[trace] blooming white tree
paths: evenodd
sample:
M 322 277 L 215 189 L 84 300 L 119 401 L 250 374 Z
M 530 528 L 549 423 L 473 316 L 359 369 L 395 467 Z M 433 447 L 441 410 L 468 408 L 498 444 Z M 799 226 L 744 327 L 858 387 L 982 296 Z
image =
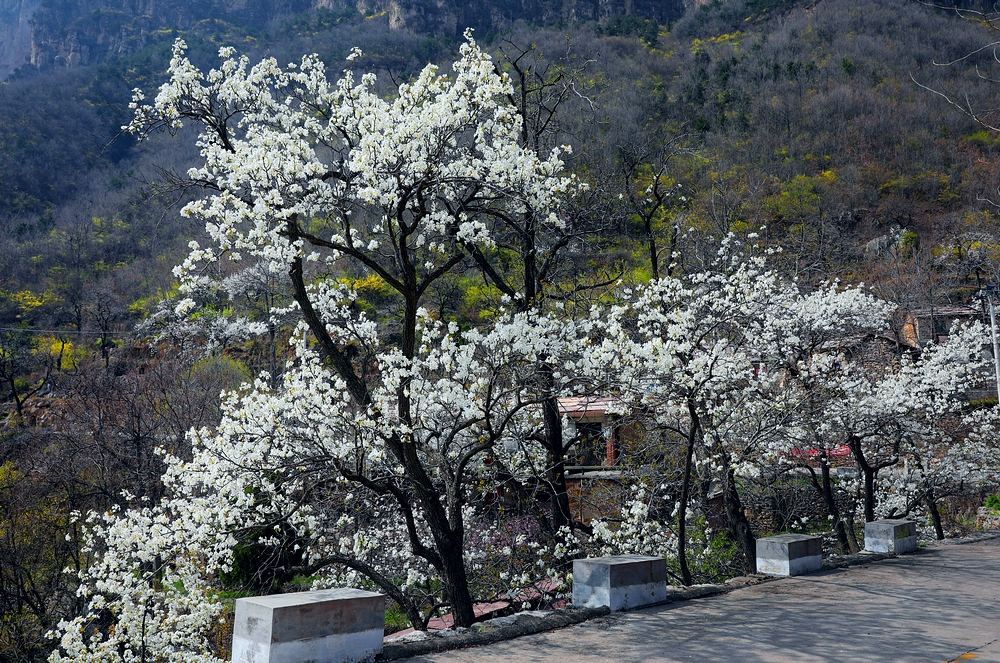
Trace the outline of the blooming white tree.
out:
M 1000 465 L 1000 442 L 996 433 L 1000 419 L 1000 406 L 963 411 L 960 416 L 953 416 L 948 423 L 958 422 L 957 426 L 935 426 L 907 439 L 905 462 L 888 489 L 883 492 L 885 498 L 879 508 L 886 517 L 905 516 L 923 504 L 929 513 L 935 534 L 940 540 L 945 537 L 940 513 L 935 501 L 950 494 L 960 494 L 970 488 L 995 491 L 998 484 L 997 469 Z
M 589 366 L 613 370 L 601 376 L 617 384 L 625 398 L 684 443 L 683 475 L 675 512 L 678 560 L 685 583 L 692 582 L 686 562 L 686 520 L 693 470 L 697 465 L 721 490 L 730 534 L 739 545 L 747 568 L 754 569 L 755 538 L 744 512 L 739 486 L 771 467 L 789 468 L 798 462 L 791 453 L 802 447 L 819 449 L 822 479 L 812 476 L 832 515 L 842 546 L 847 547 L 850 513 L 844 522 L 838 511 L 829 464 L 830 453 L 837 447 L 849 447 L 860 472 L 866 521 L 874 518 L 879 471 L 899 465 L 921 429 L 960 406 L 962 391 L 971 384 L 982 346 L 982 328 L 974 326 L 953 335 L 947 346 L 932 346 L 917 358 L 892 356 L 874 361 L 851 350 L 879 344 L 894 307 L 858 287 L 846 288 L 831 282 L 808 293 L 767 267 L 765 255 L 736 251 L 731 238 L 724 244 L 714 264 L 705 272 L 658 280 L 622 295 L 623 301 L 598 314 L 604 341 L 592 346 Z
M 905 458 L 920 455 L 918 442 L 935 437 L 939 444 L 935 451 L 924 448 L 924 462 L 951 451 L 950 446 L 960 447 L 965 440 L 931 433 L 941 419 L 953 414 L 961 407 L 963 391 L 975 383 L 983 339 L 983 329 L 975 325 L 957 332 L 947 346 L 930 346 L 921 353 L 906 344 L 896 343 L 887 331 L 894 307 L 856 288 L 825 287 L 800 298 L 788 309 L 781 341 L 782 351 L 773 355 L 775 366 L 784 376 L 782 401 L 793 393 L 798 404 L 785 429 L 786 449 L 794 455 L 776 459 L 787 465 L 795 463 L 809 471 L 813 484 L 823 498 L 843 552 L 858 549 L 853 530 L 854 510 L 843 511 L 835 495 L 856 492 L 863 503 L 865 521 L 874 519 L 879 488 L 879 471 L 886 470 L 885 477 L 898 477 Z M 835 452 L 845 453 L 848 449 L 861 477 L 857 486 L 842 478 L 838 486 L 831 475 L 831 461 Z M 811 462 L 806 458 L 818 460 L 819 474 Z M 884 515 L 892 509 L 879 509 Z
M 970 491 L 995 490 L 997 483 L 996 468 L 1000 466 L 1000 452 L 996 432 L 1000 409 L 994 406 L 965 412 L 956 407 L 953 411 L 929 421 L 925 419 L 912 422 L 901 442 L 899 451 L 902 460 L 877 482 L 876 516 L 888 518 L 919 517 L 937 539 L 944 539 L 946 534 L 938 501 L 952 495 L 966 494 Z
M 831 392 L 831 381 L 841 368 L 852 366 L 847 355 L 853 349 L 889 341 L 882 337 L 895 306 L 876 298 L 862 288 L 842 288 L 836 283 L 828 283 L 810 293 L 790 292 L 782 311 L 778 334 L 778 348 L 767 356 L 770 370 L 781 376 L 780 388 L 764 394 L 768 407 L 778 407 L 789 414 L 783 421 L 781 440 L 766 457 L 758 460 L 772 463 L 778 469 L 789 469 L 793 464 L 808 470 L 813 485 L 822 497 L 842 551 L 857 549 L 853 529 L 853 511 L 842 513 L 836 497 L 835 481 L 831 473 L 831 461 L 835 453 L 843 453 L 843 440 L 839 437 L 826 437 L 820 429 L 827 423 L 825 413 Z M 819 474 L 810 462 L 801 460 L 804 453 L 806 459 L 814 453 L 819 465 Z M 897 358 L 892 353 L 887 360 L 893 361 Z
M 684 441 L 683 475 L 676 509 L 678 562 L 684 584 L 693 582 L 686 555 L 686 519 L 696 453 L 700 445 L 703 461 L 721 453 L 720 476 L 729 487 L 724 489 L 731 531 L 741 548 L 745 564 L 753 571 L 755 542 L 740 501 L 733 474 L 732 449 L 724 446 L 736 440 L 735 426 L 744 424 L 759 391 L 776 378 L 758 370 L 762 351 L 771 347 L 776 336 L 773 319 L 783 303 L 784 289 L 779 276 L 766 267 L 765 255 L 745 256 L 733 247 L 731 238 L 725 242 L 714 265 L 706 271 L 680 277 L 664 277 L 636 289 L 622 291 L 622 302 L 595 316 L 601 321 L 602 343 L 593 345 L 588 365 L 603 370 L 600 378 L 618 385 L 624 398 L 656 420 L 658 424 Z M 746 435 L 759 437 L 746 426 Z
M 880 511 L 884 515 L 893 511 L 878 508 L 879 471 L 898 467 L 907 456 L 916 463 L 916 469 L 949 457 L 953 460 L 966 455 L 965 444 L 974 444 L 976 439 L 963 436 L 951 440 L 941 434 L 938 422 L 946 417 L 958 415 L 965 402 L 964 393 L 981 378 L 982 350 L 986 341 L 985 328 L 979 322 L 956 328 L 945 345 L 930 344 L 915 360 L 904 355 L 898 367 L 874 367 L 862 361 L 844 362 L 828 379 L 829 394 L 822 420 L 817 427 L 820 435 L 848 446 L 858 467 L 862 482 L 865 522 L 873 520 Z M 946 462 L 939 469 L 954 468 L 956 480 L 963 473 L 973 473 L 972 468 L 963 469 Z M 891 475 L 907 484 L 907 472 L 894 471 Z M 933 452 L 925 442 L 936 438 Z M 988 453 L 982 459 L 993 458 Z
M 440 607 L 447 607 L 460 627 L 473 623 L 473 596 L 467 571 L 490 542 L 470 546 L 468 525 L 489 497 L 503 498 L 495 481 L 508 482 L 544 471 L 545 453 L 536 442 L 542 424 L 539 405 L 571 387 L 585 325 L 566 323 L 528 309 L 498 314 L 489 328 L 465 330 L 434 318 L 423 305 L 431 286 L 478 251 L 493 246 L 488 217 L 529 215 L 537 227 L 559 226 L 558 205 L 580 185 L 563 175 L 559 149 L 544 158 L 519 144 L 521 119 L 506 100 L 511 86 L 468 35 L 450 76 L 429 66 L 388 101 L 374 93 L 374 75 L 329 81 L 315 55 L 282 69 L 271 59 L 254 65 L 223 48 L 221 68 L 203 74 L 185 58 L 183 41 L 176 42 L 168 81 L 150 106 L 136 90 L 132 131 L 142 134 L 196 122 L 204 165 L 188 173 L 209 194 L 187 205 L 181 213 L 204 219 L 211 246 L 192 244 L 189 258 L 176 271 L 184 294 L 216 287 L 209 273 L 228 262 L 261 265 L 274 274 L 287 274 L 294 303 L 273 315 L 298 317 L 293 357 L 276 387 L 270 375 L 225 396 L 223 420 L 216 429 L 191 432 L 193 459 L 167 458 L 169 499 L 126 512 L 91 516 L 93 539 L 102 557 L 83 577 L 83 590 L 91 597 L 89 613 L 61 626 L 61 646 L 51 660 L 127 660 L 152 651 L 163 660 L 212 660 L 206 631 L 220 612 L 217 582 L 239 571 L 245 557 L 274 580 L 306 575 L 320 585 L 365 580 L 392 596 L 418 628 Z M 393 293 L 394 306 L 369 314 L 360 309 L 351 281 L 374 278 Z M 176 304 L 177 314 L 198 313 L 193 295 Z M 549 369 L 541 384 L 536 374 L 540 358 Z

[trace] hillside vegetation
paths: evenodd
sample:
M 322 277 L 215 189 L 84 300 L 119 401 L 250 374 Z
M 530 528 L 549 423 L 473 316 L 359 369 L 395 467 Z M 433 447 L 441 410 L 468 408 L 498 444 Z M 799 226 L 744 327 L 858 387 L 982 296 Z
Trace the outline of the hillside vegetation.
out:
M 948 103 L 943 94 L 976 110 L 988 109 L 996 90 L 994 53 L 978 50 L 995 37 L 982 24 L 919 3 L 895 4 L 850 0 L 716 0 L 685 11 L 679 3 L 641 3 L 640 15 L 602 14 L 585 2 L 569 17 L 551 12 L 530 24 L 517 14 L 495 24 L 469 19 L 503 71 L 527 81 L 525 143 L 543 153 L 563 143 L 572 147 L 566 167 L 590 187 L 569 212 L 589 233 L 569 249 L 570 259 L 544 283 L 550 296 L 572 306 L 601 301 L 612 284 L 697 272 L 715 254 L 723 236 L 760 237 L 769 248 L 781 247 L 779 269 L 806 290 L 832 280 L 865 285 L 901 309 L 892 332 L 902 334 L 903 312 L 970 302 L 974 290 L 1000 277 L 1000 136 Z M 218 421 L 218 393 L 266 370 L 276 374 L 287 357 L 290 328 L 272 324 L 263 337 L 247 340 L 221 324 L 235 310 L 258 322 L 288 302 L 287 285 L 266 274 L 246 275 L 196 320 L 180 323 L 171 314 L 177 283 L 171 270 L 205 229 L 176 212 L 200 193 L 182 179 L 198 158 L 189 129 L 161 133 L 140 144 L 121 133 L 134 87 L 150 93 L 163 82 L 174 38 L 184 37 L 191 60 L 206 70 L 217 63 L 218 47 L 232 45 L 255 61 L 271 55 L 283 64 L 317 52 L 335 79 L 355 45 L 364 51 L 352 67 L 377 71 L 383 93 L 415 75 L 428 62 L 454 61 L 461 41 L 461 14 L 398 25 L 400 14 L 350 4 L 314 9 L 305 3 L 267 3 L 267 11 L 247 17 L 221 2 L 197 17 L 180 10 L 191 3 L 160 4 L 154 31 L 114 7 L 95 12 L 45 0 L 43 9 L 72 16 L 53 24 L 49 54 L 16 70 L 0 86 L 0 376 L 4 421 L 0 436 L 0 661 L 40 661 L 52 647 L 44 632 L 82 607 L 72 578 L 61 571 L 90 564 L 73 513 L 124 504 L 122 490 L 155 499 L 162 494 L 160 445 L 183 457 L 186 430 Z M 434 284 L 435 315 L 470 329 L 495 314 L 501 292 L 480 282 L 476 265 Z M 352 273 L 343 276 L 365 295 L 356 305 L 390 317 L 400 303 L 378 278 Z M 68 58 L 66 24 L 92 36 L 86 57 Z M 110 45 L 100 36 L 111 33 L 135 37 Z

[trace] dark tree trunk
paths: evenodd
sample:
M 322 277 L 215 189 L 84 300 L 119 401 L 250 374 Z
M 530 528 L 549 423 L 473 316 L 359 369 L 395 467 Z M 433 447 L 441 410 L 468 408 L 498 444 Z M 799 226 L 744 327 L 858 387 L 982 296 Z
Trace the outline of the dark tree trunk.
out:
M 668 246 L 667 259 L 666 276 L 668 277 L 672 276 L 674 264 L 674 255 L 676 251 L 677 243 L 679 235 L 679 224 L 673 224 Z
M 464 536 L 451 532 L 450 542 L 438 548 L 442 561 L 442 574 L 445 585 L 446 597 L 450 603 L 455 626 L 468 628 L 472 626 L 475 620 L 474 607 L 468 584 L 468 580 L 464 563 Z
M 452 513 L 450 518 L 441 494 L 427 473 L 413 441 L 404 436 L 395 436 L 387 441 L 387 446 L 402 466 L 406 480 L 415 497 L 413 504 L 418 505 L 434 541 L 434 550 L 430 551 L 411 537 L 411 546 L 416 554 L 430 561 L 441 574 L 447 600 L 450 604 L 455 626 L 470 627 L 475 618 L 464 560 L 464 526 L 460 504 L 452 504 Z M 293 263 L 289 273 L 293 284 L 295 297 L 305 318 L 331 365 L 345 381 L 354 401 L 360 406 L 367 406 L 371 401 L 370 393 L 345 354 L 336 346 L 309 300 L 303 277 L 301 257 Z M 404 245 L 399 245 L 400 261 L 406 274 L 405 282 L 411 286 L 401 293 L 405 299 L 400 350 L 405 357 L 413 358 L 416 339 L 416 314 L 419 300 L 413 269 L 408 263 Z M 408 392 L 409 380 L 403 379 L 397 391 L 397 414 L 401 422 L 413 426 Z
M 739 547 L 744 558 L 744 566 L 750 574 L 756 573 L 756 539 L 743 507 L 736 482 L 735 471 L 730 467 L 727 472 L 723 496 L 724 505 L 727 517 L 727 524 L 730 535 Z
M 8 380 L 11 393 L 19 420 L 23 420 L 23 402 L 18 395 L 13 371 Z
M 827 450 L 824 446 L 821 452 L 821 473 L 820 480 L 817 480 L 815 471 L 811 467 L 807 466 L 810 472 L 812 483 L 823 498 L 828 514 L 833 520 L 835 533 L 837 537 L 839 550 L 843 554 L 852 554 L 857 552 L 857 548 L 851 548 L 846 525 L 842 517 L 834 495 Z
M 944 540 L 945 536 L 941 519 L 941 515 L 936 503 L 936 498 L 933 487 L 929 487 L 923 500 L 931 516 L 937 540 Z M 923 473 L 925 469 L 921 458 L 917 455 L 914 460 L 917 468 Z M 907 513 L 910 513 L 908 508 Z
M 558 409 L 558 399 L 554 396 L 550 396 L 543 404 L 543 411 L 548 462 L 547 482 L 552 493 L 552 522 L 555 530 L 572 525 L 572 516 L 569 502 L 568 491 L 565 473 L 565 456 L 563 451 L 562 430 L 562 424 Z M 546 381 L 550 382 L 552 377 L 551 367 L 545 365 L 541 371 Z
M 651 270 L 652 280 L 659 280 L 659 272 L 657 248 L 656 242 L 652 227 L 652 220 L 651 216 L 644 216 L 644 227 L 647 238 L 648 250 Z
M 470 627 L 475 619 L 464 559 L 464 529 L 460 505 L 455 505 L 453 516 L 449 519 L 447 511 L 442 503 L 441 495 L 433 484 L 420 461 L 414 445 L 405 439 L 391 446 L 403 466 L 408 481 L 414 488 L 426 523 L 433 537 L 447 600 L 451 606 L 455 626 Z
M 925 503 L 930 513 L 935 531 L 935 533 L 937 540 L 944 540 L 945 536 L 942 523 L 940 512 L 936 504 L 936 500 L 933 494 L 933 491 L 929 491 L 927 496 L 925 498 Z
M 686 528 L 687 505 L 689 499 L 694 448 L 699 426 L 699 419 L 693 405 L 689 403 L 689 412 L 691 419 L 691 426 L 688 434 L 683 477 L 678 515 L 678 560 L 683 584 L 688 587 L 693 583 L 692 576 L 687 563 L 686 552 L 686 541 L 687 537 Z
M 875 481 L 876 471 L 870 466 L 865 464 L 863 468 L 864 482 L 864 512 L 865 522 L 870 522 L 875 520 Z
M 870 522 L 875 520 L 875 508 L 876 504 L 875 487 L 875 482 L 878 468 L 869 463 L 864 454 L 860 438 L 852 434 L 847 440 L 847 445 L 851 450 L 857 465 L 863 476 L 864 482 L 864 512 L 865 522 Z
M 855 531 L 854 511 L 852 510 L 845 514 L 844 519 L 846 522 L 846 529 L 848 538 L 850 543 L 851 549 L 856 551 L 862 549 L 857 539 Z
M 821 473 L 822 483 L 821 492 L 827 507 L 828 513 L 832 518 L 834 523 L 834 528 L 837 536 L 839 549 L 842 554 L 848 554 L 853 552 L 850 547 L 845 526 L 840 514 L 838 506 L 833 492 L 829 461 L 826 448 L 823 448 L 821 458 Z
M 441 494 L 428 475 L 413 443 L 407 439 L 401 439 L 398 444 L 401 453 L 397 454 L 402 462 L 407 477 L 416 490 L 428 526 L 431 531 L 441 564 L 441 572 L 447 598 L 450 603 L 455 626 L 468 628 L 474 623 L 475 617 L 464 560 L 464 526 L 460 504 L 453 504 L 450 519 L 442 501 Z M 416 336 L 416 319 L 418 304 L 416 297 L 407 297 L 404 312 L 403 335 L 401 349 L 404 356 L 411 359 L 414 355 Z M 399 418 L 408 426 L 413 426 L 409 394 L 410 379 L 401 380 L 397 393 Z

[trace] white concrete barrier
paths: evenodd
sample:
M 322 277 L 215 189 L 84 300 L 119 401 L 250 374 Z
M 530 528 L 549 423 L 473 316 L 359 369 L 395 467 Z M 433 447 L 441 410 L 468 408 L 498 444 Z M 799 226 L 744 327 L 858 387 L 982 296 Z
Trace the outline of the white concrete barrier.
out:
M 377 593 L 354 589 L 332 589 L 236 599 L 232 656 L 233 663 L 358 663 L 374 661 L 375 656 L 382 651 L 384 629 L 385 597 Z
M 883 519 L 869 522 L 865 524 L 865 550 L 872 552 L 885 552 L 897 554 L 901 554 L 915 551 L 917 546 L 917 537 L 915 521 L 900 519 Z
M 607 606 L 613 611 L 630 609 L 666 600 L 666 573 L 664 558 L 633 555 L 623 555 L 575 560 L 573 568 L 573 605 L 580 607 L 596 607 Z
M 764 574 L 783 576 L 792 576 L 810 573 L 822 568 L 822 541 L 820 537 L 800 534 L 782 534 L 774 536 L 758 539 L 756 549 L 757 571 Z

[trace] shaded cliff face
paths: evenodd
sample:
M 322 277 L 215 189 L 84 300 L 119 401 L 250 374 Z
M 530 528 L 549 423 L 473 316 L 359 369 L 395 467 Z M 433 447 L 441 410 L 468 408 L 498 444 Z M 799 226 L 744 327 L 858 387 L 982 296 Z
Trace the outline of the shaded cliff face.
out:
M 274 18 L 319 8 L 339 11 L 353 7 L 366 16 L 386 14 L 391 29 L 431 35 L 458 36 L 469 26 L 481 36 L 503 29 L 520 20 L 539 25 L 549 26 L 604 19 L 614 15 L 638 15 L 664 24 L 683 15 L 685 0 L 200 0 L 196 3 L 189 0 L 0 0 L 0 79 L 28 60 L 37 68 L 70 67 L 101 62 L 135 53 L 168 30 L 187 30 L 202 23 L 215 20 L 250 29 L 261 28 Z
M 458 35 L 467 27 L 471 27 L 481 34 L 503 29 L 520 19 L 538 25 L 550 26 L 605 19 L 615 15 L 636 15 L 663 23 L 678 19 L 685 11 L 685 0 L 358 0 L 358 9 L 365 15 L 387 10 L 391 28 L 427 34 Z
M 276 16 L 304 11 L 310 7 L 310 0 L 214 0 L 194 2 L 187 0 L 41 0 L 31 19 L 30 50 L 30 64 L 42 69 L 53 66 L 73 66 L 90 64 L 128 55 L 145 47 L 158 31 L 189 29 L 204 21 L 221 20 L 240 26 L 259 29 Z
M 0 0 L 0 81 L 7 76 L 16 68 L 25 65 L 31 49 L 31 27 L 30 20 L 41 0 Z

